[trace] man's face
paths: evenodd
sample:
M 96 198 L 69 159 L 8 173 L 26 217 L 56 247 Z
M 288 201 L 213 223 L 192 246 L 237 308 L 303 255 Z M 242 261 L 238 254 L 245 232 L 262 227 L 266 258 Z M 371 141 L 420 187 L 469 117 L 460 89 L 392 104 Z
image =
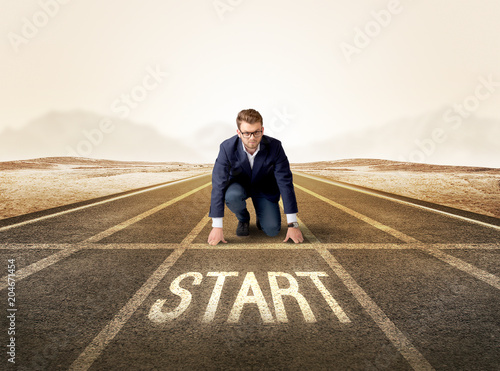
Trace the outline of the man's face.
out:
M 252 151 L 256 150 L 262 138 L 263 133 L 264 129 L 262 123 L 258 123 L 250 124 L 244 121 L 242 121 L 240 125 L 240 129 L 237 130 L 238 135 L 243 142 L 248 151 Z M 248 138 L 244 137 L 250 133 L 255 133 L 255 135 L 251 135 Z

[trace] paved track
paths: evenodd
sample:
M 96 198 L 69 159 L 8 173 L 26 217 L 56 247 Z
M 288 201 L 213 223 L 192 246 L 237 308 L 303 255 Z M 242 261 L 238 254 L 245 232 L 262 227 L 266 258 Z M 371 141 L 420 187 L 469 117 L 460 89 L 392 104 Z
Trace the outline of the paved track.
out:
M 286 228 L 284 214 L 282 232 L 271 239 L 255 228 L 255 214 L 249 202 L 252 218 L 251 237 L 235 237 L 236 219 L 227 211 L 225 221 L 226 244 L 210 247 L 206 242 L 212 224 L 207 215 L 210 199 L 210 175 L 197 177 L 72 208 L 66 208 L 5 221 L 0 225 L 1 287 L 1 338 L 4 346 L 10 344 L 9 327 L 15 327 L 15 366 L 4 351 L 0 360 L 0 369 L 38 370 L 285 369 L 380 370 L 500 370 L 500 220 L 464 213 L 453 217 L 451 209 L 430 210 L 431 205 L 411 205 L 408 199 L 396 199 L 295 173 L 295 181 L 301 227 L 306 239 L 303 244 L 283 243 Z M 15 259 L 15 275 L 7 279 L 9 259 Z M 6 318 L 15 311 L 15 322 Z

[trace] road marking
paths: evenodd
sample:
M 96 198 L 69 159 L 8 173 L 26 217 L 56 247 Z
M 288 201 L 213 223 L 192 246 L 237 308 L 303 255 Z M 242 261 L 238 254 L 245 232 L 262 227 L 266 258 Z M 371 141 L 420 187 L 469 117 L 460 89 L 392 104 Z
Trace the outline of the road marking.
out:
M 419 249 L 462 271 L 500 290 L 500 278 L 488 272 L 474 266 L 458 258 L 454 257 L 439 250 L 440 249 L 450 249 L 459 248 L 464 249 L 471 248 L 480 249 L 482 245 L 487 249 L 499 249 L 500 245 L 496 244 L 481 244 L 471 245 L 465 244 L 459 245 L 451 244 L 434 244 L 434 245 L 421 243 L 410 237 L 403 234 L 401 235 L 408 237 L 409 243 L 405 247 L 413 249 Z M 307 227 L 301 222 L 299 222 L 304 235 L 311 243 L 316 244 L 320 242 L 317 239 Z M 330 201 L 329 200 L 319 195 L 314 194 L 314 192 L 307 190 L 300 186 L 297 187 L 300 188 L 327 202 Z M 346 248 L 344 244 L 339 244 L 337 248 Z M 387 245 L 382 245 L 393 249 L 395 245 Z M 326 248 L 326 244 L 321 245 Z M 436 249 L 436 245 L 440 247 Z M 374 248 L 381 248 L 377 246 Z
M 303 295 L 298 292 L 299 287 L 297 280 L 292 275 L 282 272 L 268 272 L 268 276 L 275 310 L 276 317 L 278 322 L 286 323 L 288 320 L 282 296 L 291 296 L 296 300 L 302 312 L 306 323 L 313 323 L 317 321 L 307 301 Z M 280 288 L 277 281 L 277 277 L 282 277 L 287 279 L 289 283 L 288 288 Z
M 417 204 L 407 201 L 401 200 L 397 198 L 379 194 L 371 191 L 365 190 L 359 188 L 354 185 L 350 185 L 344 184 L 331 180 L 324 179 L 300 172 L 294 172 L 301 176 L 319 181 L 362 193 L 396 202 L 414 207 L 419 208 L 455 218 L 472 223 L 479 224 L 479 225 L 498 230 L 500 230 L 500 226 L 495 225 L 473 219 L 429 207 Z
M 33 250 L 61 250 L 77 246 L 84 250 L 106 250 L 125 249 L 144 250 L 165 249 L 186 248 L 198 250 L 243 249 L 251 250 L 270 249 L 276 250 L 285 249 L 289 250 L 291 249 L 308 250 L 315 249 L 314 242 L 311 237 L 307 234 L 305 226 L 301 224 L 300 228 L 304 236 L 310 243 L 293 244 L 291 243 L 281 243 L 280 239 L 278 243 L 254 244 L 235 243 L 219 244 L 216 246 L 212 246 L 205 243 L 198 243 L 194 244 L 184 241 L 180 243 L 111 243 L 107 244 L 97 243 L 86 243 L 70 244 L 66 243 L 56 244 L 31 244 L 27 245 L 15 243 L 0 244 L 0 250 L 24 250 L 28 251 Z M 337 249 L 344 249 L 361 250 L 365 249 L 376 250 L 403 250 L 416 249 L 430 247 L 439 250 L 500 250 L 500 244 L 485 243 L 483 244 L 457 244 L 435 243 L 409 243 L 405 244 L 395 243 L 321 243 L 322 246 L 330 250 Z
M 223 287 L 225 282 L 225 278 L 229 276 L 238 276 L 239 272 L 208 272 L 207 275 L 209 277 L 217 277 L 217 279 L 204 315 L 202 321 L 202 322 L 206 323 L 210 322 L 214 320 L 219 301 L 221 296 Z
M 383 311 L 368 295 L 332 255 L 324 248 L 318 246 L 316 249 L 331 268 L 337 275 L 352 294 L 383 332 L 395 347 L 407 361 L 414 370 L 435 370 L 430 364 L 414 346 L 410 341 L 396 326 Z
M 260 287 L 253 272 L 247 272 L 247 273 L 232 308 L 227 321 L 229 323 L 237 323 L 239 320 L 245 304 L 251 303 L 257 305 L 259 312 L 264 323 L 275 323 L 274 319 L 267 303 L 264 297 Z M 248 295 L 249 289 L 251 289 L 253 295 Z
M 327 277 L 328 275 L 324 272 L 295 272 L 297 276 L 310 277 L 313 282 L 320 292 L 330 307 L 341 323 L 347 323 L 352 322 L 337 302 L 326 288 L 319 278 L 320 277 Z
M 198 235 L 203 229 L 207 223 L 212 219 L 208 217 L 208 212 L 200 221 L 181 242 L 181 245 L 188 245 L 192 243 L 192 242 Z
M 397 327 L 382 310 L 368 295 L 337 260 L 330 253 L 319 241 L 304 223 L 298 218 L 297 218 L 302 230 L 309 240 L 312 241 L 317 251 L 356 299 L 379 327 L 395 347 L 411 366 L 415 370 L 435 370 L 419 351 L 418 351 L 410 341 Z
M 186 250 L 182 248 L 176 249 L 171 253 L 127 303 L 101 331 L 70 366 L 69 370 L 88 370 L 92 364 L 100 355 L 104 349 L 114 338 L 125 324 L 157 285 L 164 277 L 169 270 L 183 253 Z
M 495 250 L 500 249 L 500 244 L 488 243 L 480 243 L 478 244 L 429 244 L 429 246 L 432 246 L 439 249 L 460 249 L 481 250 Z M 428 245 L 423 245 L 426 246 Z
M 452 249 L 457 248 L 464 249 L 471 248 L 480 249 L 482 245 L 486 249 L 490 249 L 492 250 L 500 248 L 500 244 L 478 244 L 472 245 L 464 244 L 460 245 L 450 244 L 427 244 L 421 243 L 415 240 L 415 242 L 411 242 L 404 246 L 411 249 L 419 249 L 462 271 L 500 290 L 500 278 L 486 271 L 476 267 L 458 258 L 454 257 L 439 250 L 440 249 Z M 318 244 L 320 242 L 309 229 L 309 228 L 299 221 L 304 236 L 313 244 Z M 381 244 L 387 248 L 396 248 L 395 245 L 391 245 Z M 342 244 L 336 244 L 337 248 L 349 248 Z M 322 248 L 331 248 L 326 244 L 322 244 Z M 363 248 L 367 248 L 365 244 L 359 244 Z M 377 243 L 374 248 L 380 248 Z M 281 200 L 280 205 L 282 206 Z
M 66 247 L 58 252 L 34 263 L 17 271 L 16 279 L 20 280 L 46 268 L 75 253 L 76 252 L 88 247 L 90 243 L 94 243 L 134 223 L 155 212 L 173 204 L 206 187 L 211 184 L 210 182 L 193 190 L 175 198 L 159 206 L 115 226 L 88 239 L 82 242 L 75 244 L 61 244 Z M 184 239 L 179 246 L 190 244 L 197 235 L 201 231 L 209 219 L 206 215 Z M 8 278 L 5 276 L 0 279 L 0 290 L 7 287 Z M 43 244 L 37 245 L 35 244 L 31 246 L 40 246 L 43 248 L 51 248 L 49 246 L 55 246 L 55 244 Z M 4 244 L 8 248 L 12 244 Z M 170 243 L 169 248 L 175 248 Z
M 4 249 L 11 250 L 33 250 L 58 249 L 62 249 L 69 248 L 75 246 L 74 244 L 66 243 L 44 244 L 46 243 L 38 244 L 33 244 L 11 243 L 7 243 L 5 244 L 0 244 L 0 250 Z
M 436 248 L 442 250 L 496 250 L 500 249 L 500 244 L 490 243 L 465 244 L 450 244 L 444 243 L 442 244 L 438 243 L 428 245 Z M 423 246 L 428 246 L 424 244 Z
M 304 295 L 299 292 L 299 285 L 297 281 L 291 274 L 282 272 L 268 272 L 268 278 L 277 321 L 286 324 L 288 320 L 282 296 L 293 297 L 301 309 L 305 322 L 310 324 L 317 321 Z M 192 295 L 190 291 L 180 286 L 181 281 L 189 277 L 194 278 L 192 285 L 199 286 L 203 280 L 203 275 L 199 272 L 188 272 L 180 275 L 172 281 L 169 288 L 171 293 L 182 299 L 175 309 L 168 311 L 162 311 L 168 299 L 157 299 L 151 307 L 148 316 L 152 322 L 161 323 L 173 321 L 184 313 L 192 303 Z M 228 323 L 237 323 L 246 304 L 257 304 L 263 323 L 274 323 L 274 319 L 257 280 L 254 272 L 247 272 L 236 299 L 232 306 L 231 312 L 227 320 Z M 216 281 L 201 322 L 206 323 L 212 322 L 215 318 L 224 285 L 227 277 L 238 277 L 240 272 L 234 271 L 232 272 L 208 272 L 206 277 L 217 277 Z M 310 277 L 333 312 L 342 323 L 347 323 L 351 321 L 318 277 L 328 277 L 327 272 L 294 272 L 299 277 Z M 279 286 L 277 277 L 282 277 L 288 281 L 287 287 L 283 288 Z M 251 288 L 252 295 L 248 295 Z M 172 305 L 167 305 L 168 309 Z
M 200 285 L 203 277 L 201 273 L 197 272 L 189 272 L 182 274 L 172 281 L 170 287 L 170 291 L 181 298 L 181 301 L 177 307 L 171 312 L 163 312 L 162 309 L 167 299 L 158 299 L 152 306 L 147 317 L 153 322 L 158 323 L 163 323 L 167 321 L 171 321 L 180 316 L 189 306 L 192 300 L 192 295 L 190 291 L 180 287 L 180 282 L 187 277 L 194 277 L 192 285 Z
M 48 267 L 53 264 L 58 262 L 63 259 L 82 249 L 81 246 L 76 245 L 73 247 L 64 249 L 54 254 L 40 260 L 26 267 L 19 269 L 16 273 L 16 281 L 23 279 L 43 269 Z M 8 276 L 1 277 L 0 286 L 0 290 L 6 289 L 8 280 Z
M 300 244 L 288 243 L 282 243 L 282 239 L 275 242 L 267 243 L 231 243 L 231 241 L 226 239 L 228 242 L 227 244 L 221 243 L 215 246 L 199 243 L 190 245 L 188 249 L 207 250 L 279 250 L 283 249 L 290 250 L 309 250 L 315 248 L 310 244 L 304 243 Z
M 174 250 L 155 271 L 144 284 L 110 322 L 101 331 L 85 349 L 73 363 L 69 370 L 88 370 L 93 363 L 99 356 L 105 348 L 113 339 L 125 324 L 163 278 L 187 248 L 181 247 Z M 206 215 L 182 241 L 181 246 L 191 243 L 192 241 L 207 222 Z M 204 186 L 198 188 L 206 187 Z
M 393 236 L 394 237 L 407 243 L 418 243 L 419 241 L 414 238 L 381 223 L 364 215 L 344 206 L 333 201 L 310 190 L 301 186 L 294 184 L 295 187 L 343 211 L 348 214 L 361 220 Z
M 62 211 L 21 222 L 10 225 L 5 226 L 0 228 L 0 232 L 4 231 L 21 226 L 37 222 L 43 220 L 63 215 L 95 206 L 103 204 L 139 194 L 155 190 L 177 184 L 203 177 L 209 174 L 203 174 L 201 175 L 175 181 L 143 190 L 138 191 L 104 200 L 86 205 L 67 210 Z
M 82 242 L 91 242 L 95 243 L 105 238 L 110 236 L 115 233 L 122 230 L 139 221 L 187 197 L 211 185 L 211 181 L 188 192 L 153 208 L 147 211 L 125 221 L 108 229 L 93 236 Z
M 460 259 L 445 253 L 435 248 L 428 246 L 420 246 L 421 250 L 422 250 L 446 263 L 476 278 L 492 286 L 497 289 L 500 289 L 500 278 L 488 272 L 478 268 Z

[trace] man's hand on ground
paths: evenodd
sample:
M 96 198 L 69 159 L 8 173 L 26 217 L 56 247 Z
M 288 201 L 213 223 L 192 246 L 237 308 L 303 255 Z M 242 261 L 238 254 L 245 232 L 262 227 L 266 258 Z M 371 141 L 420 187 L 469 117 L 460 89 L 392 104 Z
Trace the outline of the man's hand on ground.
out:
M 302 234 L 299 228 L 295 228 L 289 227 L 287 231 L 286 237 L 284 241 L 282 242 L 286 242 L 290 239 L 291 239 L 295 242 L 293 243 L 300 243 L 304 241 L 303 235 Z
M 227 242 L 224 238 L 223 233 L 223 229 L 214 227 L 210 233 L 208 239 L 208 243 L 211 245 L 217 245 L 221 240 L 223 243 L 227 243 Z

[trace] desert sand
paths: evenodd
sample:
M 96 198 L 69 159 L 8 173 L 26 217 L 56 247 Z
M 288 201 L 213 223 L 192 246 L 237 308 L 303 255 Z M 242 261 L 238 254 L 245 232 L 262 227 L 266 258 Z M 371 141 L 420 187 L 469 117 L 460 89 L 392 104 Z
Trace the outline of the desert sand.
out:
M 56 157 L 31 160 L 0 162 L 0 219 L 7 218 L 41 210 L 148 186 L 189 177 L 211 172 L 212 165 L 195 165 L 183 163 L 165 163 L 125 162 L 66 157 Z
M 56 157 L 31 160 L 0 162 L 0 219 L 7 218 L 134 189 L 202 174 L 210 174 L 213 164 L 125 162 L 65 157 Z M 491 216 L 500 217 L 500 169 L 441 166 L 377 160 L 367 160 L 358 159 L 302 164 L 292 164 L 292 170 L 325 177 L 331 179 L 393 193 Z
M 446 166 L 368 159 L 354 159 L 352 160 L 345 160 L 299 164 L 293 164 L 292 169 L 301 172 L 387 192 L 490 216 L 500 217 L 500 169 L 457 166 Z

